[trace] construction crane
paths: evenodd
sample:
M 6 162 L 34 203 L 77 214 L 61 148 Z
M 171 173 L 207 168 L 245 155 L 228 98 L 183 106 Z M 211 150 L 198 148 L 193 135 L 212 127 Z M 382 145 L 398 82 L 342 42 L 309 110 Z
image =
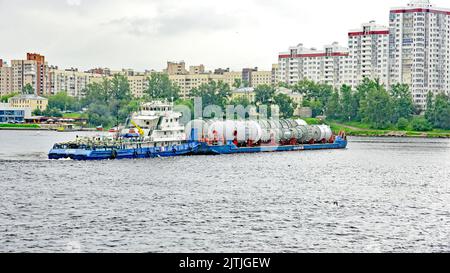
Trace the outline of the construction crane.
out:
M 142 128 L 138 126 L 135 122 L 131 120 L 131 124 L 136 127 L 136 128 L 141 136 L 144 136 L 145 133 Z

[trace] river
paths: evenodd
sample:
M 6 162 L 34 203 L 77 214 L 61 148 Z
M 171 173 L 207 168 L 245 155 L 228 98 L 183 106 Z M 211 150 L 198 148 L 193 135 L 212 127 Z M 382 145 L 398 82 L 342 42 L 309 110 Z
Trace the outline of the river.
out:
M 61 133 L 41 131 L 0 131 L 0 252 L 450 252 L 450 140 L 391 138 L 365 138 L 351 137 L 347 150 L 334 150 L 255 154 L 90 162 L 48 161 L 45 155 L 55 142 L 73 139 L 78 133 Z

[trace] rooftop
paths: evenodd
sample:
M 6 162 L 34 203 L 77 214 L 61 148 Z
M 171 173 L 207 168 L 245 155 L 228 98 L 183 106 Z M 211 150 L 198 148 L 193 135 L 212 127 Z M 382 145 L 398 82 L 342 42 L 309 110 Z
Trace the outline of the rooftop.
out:
M 13 99 L 20 99 L 37 100 L 47 100 L 46 98 L 38 96 L 34 94 L 23 94 L 10 98 Z

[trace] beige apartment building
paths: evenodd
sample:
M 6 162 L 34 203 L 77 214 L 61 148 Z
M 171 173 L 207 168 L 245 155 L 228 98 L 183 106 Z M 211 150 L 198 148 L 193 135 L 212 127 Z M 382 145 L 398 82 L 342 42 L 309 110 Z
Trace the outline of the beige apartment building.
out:
M 149 85 L 148 79 L 150 75 L 138 75 L 136 76 L 129 76 L 127 77 L 129 82 L 130 87 L 130 91 L 133 96 L 137 98 L 142 98 L 144 95 Z
M 7 94 L 13 93 L 12 84 L 12 68 L 5 64 L 4 65 L 2 60 L 0 60 L 0 96 L 9 95 Z
M 175 62 L 169 62 L 167 63 L 167 67 L 163 72 L 169 75 L 183 75 L 188 74 L 188 71 L 186 70 L 186 66 L 184 61 L 182 61 L 177 63 Z
M 87 87 L 93 80 L 95 78 L 101 79 L 103 75 L 84 72 L 81 72 L 76 69 L 60 70 L 56 68 L 51 68 L 49 71 L 49 89 L 47 90 L 47 94 L 54 95 L 60 92 L 66 92 L 69 96 L 74 97 L 80 98 L 85 96 L 85 91 Z
M 41 110 L 45 110 L 46 109 L 48 104 L 48 100 L 45 98 L 35 95 L 20 95 L 9 99 L 8 103 L 11 107 L 16 108 L 29 108 L 33 111 L 37 109 Z
M 12 88 L 13 92 L 18 91 L 18 92 L 22 91 L 24 87 L 28 84 L 32 86 L 36 94 L 43 95 L 47 93 L 48 87 L 48 67 L 45 61 L 45 57 L 41 55 L 33 53 L 27 53 L 27 60 L 11 60 L 12 74 Z
M 252 87 L 256 87 L 260 85 L 272 85 L 272 71 L 254 71 L 252 72 L 251 73 L 251 79 L 250 86 Z

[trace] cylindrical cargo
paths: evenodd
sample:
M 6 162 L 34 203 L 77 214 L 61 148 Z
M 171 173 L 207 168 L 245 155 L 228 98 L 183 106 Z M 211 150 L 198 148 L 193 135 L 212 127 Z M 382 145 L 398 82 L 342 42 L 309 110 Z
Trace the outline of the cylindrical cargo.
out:
M 314 125 L 310 127 L 312 130 L 312 139 L 317 142 L 320 141 L 321 141 L 321 135 L 322 133 L 320 127 L 318 125 Z
M 262 131 L 261 127 L 258 122 L 254 121 L 239 121 L 228 120 L 224 121 L 215 121 L 209 126 L 208 131 L 208 137 L 211 139 L 223 140 L 228 141 L 232 141 L 236 138 L 239 143 L 243 143 L 249 141 L 257 142 L 261 139 Z
M 258 142 L 261 138 L 262 134 L 262 129 L 258 122 L 257 122 L 253 120 L 249 120 L 244 123 L 246 128 L 246 132 L 247 140 L 250 140 L 254 142 Z
M 286 141 L 291 139 L 292 137 L 292 131 L 290 129 L 286 129 L 284 128 L 282 129 L 281 130 L 282 134 L 281 136 L 281 140 Z
M 317 126 L 321 129 L 321 139 L 319 140 L 323 140 L 327 141 L 330 140 L 330 139 L 332 135 L 332 131 L 330 127 L 326 125 L 321 125 Z
M 290 127 L 290 125 L 288 121 L 283 119 L 282 120 L 281 118 L 280 123 L 283 129 L 289 129 Z
M 308 125 L 307 122 L 301 119 L 294 120 L 296 121 L 296 122 L 299 126 L 302 125 Z
M 302 131 L 296 127 L 294 128 L 291 129 L 291 130 L 293 134 L 293 136 L 292 137 L 296 139 L 298 142 L 302 137 Z
M 269 142 L 271 139 L 270 129 L 262 129 L 261 140 L 263 142 Z
M 296 129 L 301 132 L 301 137 L 298 138 L 298 142 L 300 143 L 304 143 L 309 141 L 312 138 L 309 136 L 308 129 L 309 126 L 305 125 L 300 125 L 302 126 L 297 126 Z
M 298 123 L 294 120 L 287 120 L 289 124 L 290 128 L 294 128 L 298 126 Z
M 275 128 L 274 129 L 270 129 L 270 132 L 271 138 L 272 136 L 275 142 L 279 142 L 281 140 L 283 133 L 281 130 L 282 129 Z

